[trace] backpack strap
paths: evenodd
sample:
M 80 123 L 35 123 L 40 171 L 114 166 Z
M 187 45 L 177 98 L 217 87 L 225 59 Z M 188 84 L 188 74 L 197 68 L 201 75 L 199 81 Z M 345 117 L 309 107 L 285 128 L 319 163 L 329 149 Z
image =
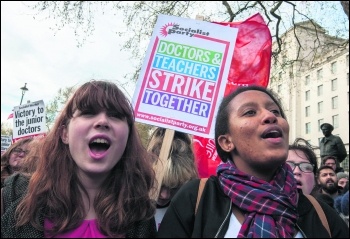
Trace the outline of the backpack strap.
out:
M 327 219 L 323 210 L 318 202 L 313 196 L 305 194 L 306 198 L 311 202 L 315 209 L 322 223 L 322 224 L 326 229 L 330 237 L 332 237 Z M 196 215 L 199 203 L 203 190 L 208 179 L 209 178 L 202 178 L 200 180 L 197 198 L 195 210 L 195 215 Z M 238 209 L 239 208 L 233 207 L 233 212 L 236 217 L 237 217 L 238 221 L 242 224 L 244 220 L 244 216 L 240 210 Z
M 208 179 L 209 178 L 201 178 L 200 180 L 198 192 L 196 204 L 195 211 L 195 215 L 196 215 L 198 207 L 201 197 L 203 190 Z M 232 211 L 234 215 L 235 215 L 237 219 L 240 223 L 241 225 L 243 222 L 245 217 L 239 208 L 233 205 Z
M 332 237 L 331 234 L 328 222 L 324 212 L 319 203 L 313 196 L 304 194 L 313 205 L 323 225 L 326 229 L 330 237 Z
M 198 192 L 196 204 L 195 211 L 195 215 L 196 215 L 200 199 L 201 199 L 201 196 L 206 183 L 208 179 L 209 178 L 201 178 L 200 180 Z
M 3 192 L 3 188 L 1 188 L 1 217 L 4 213 L 4 207 Z

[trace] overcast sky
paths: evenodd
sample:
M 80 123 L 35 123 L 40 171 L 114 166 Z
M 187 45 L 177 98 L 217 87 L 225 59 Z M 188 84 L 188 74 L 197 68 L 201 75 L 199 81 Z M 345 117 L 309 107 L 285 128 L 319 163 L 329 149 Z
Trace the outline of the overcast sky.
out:
M 22 93 L 20 89 L 26 83 L 29 90 L 25 93 L 22 104 L 27 103 L 28 99 L 32 102 L 42 100 L 46 103 L 53 100 L 59 89 L 81 84 L 91 79 L 105 79 L 113 81 L 125 82 L 122 76 L 132 71 L 130 56 L 124 51 L 120 51 L 120 38 L 111 30 L 122 24 L 122 20 L 118 22 L 116 16 L 110 17 L 101 14 L 95 18 L 96 22 L 94 35 L 90 37 L 82 47 L 78 48 L 73 29 L 66 28 L 56 33 L 49 28 L 53 24 L 52 20 L 34 20 L 31 11 L 20 2 L 7 2 L 1 1 L 1 122 L 12 123 L 7 118 L 12 111 L 13 107 L 20 104 Z M 134 84 L 130 84 L 130 87 L 126 89 L 132 98 Z
M 12 124 L 12 120 L 7 120 L 8 115 L 12 112 L 13 107 L 20 104 L 22 93 L 20 89 L 26 83 L 29 90 L 24 94 L 23 104 L 30 100 L 31 102 L 43 100 L 46 105 L 56 96 L 59 89 L 82 84 L 91 79 L 104 79 L 122 83 L 126 83 L 123 76 L 133 70 L 130 56 L 125 51 L 121 51 L 121 38 L 113 31 L 124 26 L 122 20 L 115 15 L 106 11 L 104 15 L 95 13 L 95 30 L 93 35 L 88 37 L 87 41 L 78 49 L 73 28 L 65 27 L 60 31 L 56 32 L 50 28 L 56 23 L 53 19 L 34 19 L 32 11 L 20 2 L 10 1 L 12 2 L 1 1 L 1 122 Z M 312 8 L 316 14 L 313 18 L 324 17 L 326 21 L 318 21 L 326 30 L 335 31 L 337 27 L 344 28 L 334 17 L 346 17 L 339 3 L 325 2 L 329 4 L 334 4 L 340 14 L 329 15 L 320 9 Z M 129 86 L 125 89 L 131 99 L 134 93 L 134 83 L 129 82 Z

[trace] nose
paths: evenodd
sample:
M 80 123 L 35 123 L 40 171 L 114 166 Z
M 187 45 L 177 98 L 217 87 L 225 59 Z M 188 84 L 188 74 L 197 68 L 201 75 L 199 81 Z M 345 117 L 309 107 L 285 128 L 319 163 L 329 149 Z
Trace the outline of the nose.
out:
M 169 199 L 171 195 L 170 190 L 171 189 L 165 188 L 161 188 L 161 190 L 159 196 L 161 199 Z
M 96 128 L 101 128 L 108 129 L 110 128 L 109 119 L 106 113 L 107 112 L 101 112 L 95 116 L 96 120 L 94 126 Z
M 277 122 L 277 118 L 275 114 L 269 110 L 264 110 L 263 121 L 266 124 L 276 123 Z
M 294 171 L 293 169 L 293 174 L 296 175 L 301 175 L 302 171 L 300 170 L 298 166 L 295 166 Z

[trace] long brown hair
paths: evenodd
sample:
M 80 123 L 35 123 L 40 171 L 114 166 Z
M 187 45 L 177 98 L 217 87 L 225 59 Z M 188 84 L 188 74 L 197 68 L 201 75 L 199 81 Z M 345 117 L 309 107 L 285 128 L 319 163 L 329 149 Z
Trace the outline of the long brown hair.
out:
M 53 235 L 78 227 L 84 219 L 86 213 L 82 203 L 82 195 L 79 188 L 84 189 L 76 174 L 77 166 L 71 156 L 68 145 L 64 144 L 60 138 L 62 127 L 67 126 L 76 110 L 92 109 L 95 113 L 104 110 L 118 114 L 126 119 L 129 127 L 129 134 L 127 144 L 121 159 L 111 171 L 102 186 L 93 203 L 97 216 L 97 221 L 101 231 L 111 237 L 126 233 L 129 226 L 136 222 L 151 219 L 155 211 L 155 205 L 149 196 L 149 192 L 153 187 L 155 177 L 151 162 L 150 156 L 142 144 L 135 125 L 133 109 L 131 104 L 119 88 L 113 83 L 106 81 L 99 81 L 93 80 L 81 85 L 67 103 L 44 141 L 36 172 L 31 177 L 28 188 L 28 192 L 15 212 L 18 217 L 17 226 L 21 226 L 29 222 L 38 229 L 43 230 L 38 214 L 40 210 L 44 217 L 53 221 L 54 225 L 52 232 Z

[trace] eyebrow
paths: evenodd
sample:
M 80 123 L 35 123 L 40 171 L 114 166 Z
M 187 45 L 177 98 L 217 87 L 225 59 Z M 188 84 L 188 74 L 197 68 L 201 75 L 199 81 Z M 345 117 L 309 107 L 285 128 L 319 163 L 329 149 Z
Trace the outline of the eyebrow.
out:
M 238 106 L 237 111 L 239 111 L 243 108 L 248 107 L 257 107 L 258 105 L 258 103 L 254 102 L 247 102 L 245 103 L 239 107 Z M 265 108 L 272 107 L 270 106 L 275 106 L 280 110 L 281 110 L 276 103 L 272 100 L 270 101 L 269 101 L 264 104 Z
M 320 174 L 323 175 L 330 175 L 335 176 L 336 174 L 332 172 L 324 172 Z

